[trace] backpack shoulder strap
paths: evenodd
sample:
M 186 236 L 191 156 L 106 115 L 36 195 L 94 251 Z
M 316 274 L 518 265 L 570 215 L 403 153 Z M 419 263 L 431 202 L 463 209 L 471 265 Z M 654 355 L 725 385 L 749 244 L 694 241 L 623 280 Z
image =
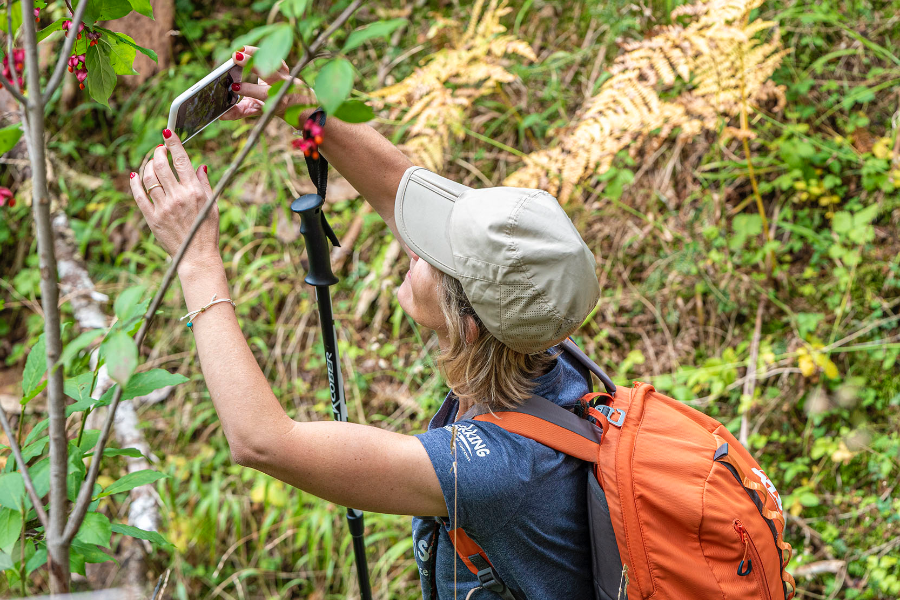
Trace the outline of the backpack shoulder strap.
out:
M 516 408 L 477 415 L 474 420 L 492 423 L 508 431 L 536 441 L 551 448 L 592 463 L 597 462 L 602 432 L 602 428 L 539 396 L 534 395 Z

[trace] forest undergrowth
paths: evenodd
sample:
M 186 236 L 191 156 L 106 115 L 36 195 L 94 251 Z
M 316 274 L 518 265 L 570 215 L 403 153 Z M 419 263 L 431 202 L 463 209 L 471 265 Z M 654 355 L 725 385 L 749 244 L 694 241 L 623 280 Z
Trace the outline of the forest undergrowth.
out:
M 782 493 L 800 598 L 878 600 L 900 598 L 900 124 L 900 25 L 894 3 L 873 0 L 764 2 L 734 24 L 772 47 L 754 64 L 772 68 L 757 82 L 754 65 L 741 63 L 740 92 L 726 103 L 721 93 L 699 91 L 703 61 L 671 62 L 671 79 L 656 58 L 641 67 L 620 58 L 698 17 L 679 2 L 564 2 L 454 3 L 396 0 L 368 4 L 371 18 L 407 18 L 387 42 L 372 39 L 352 52 L 359 96 L 376 107 L 376 127 L 416 159 L 471 187 L 520 182 L 543 163 L 539 184 L 561 192 L 565 208 L 597 258 L 603 297 L 575 338 L 617 382 L 648 381 L 664 393 L 709 413 L 738 434 L 743 424 L 751 450 Z M 156 483 L 168 545 L 157 549 L 148 564 L 151 580 L 171 569 L 167 594 L 174 598 L 357 598 L 352 552 L 342 509 L 233 462 L 201 375 L 191 334 L 178 319 L 186 312 L 179 288 L 170 289 L 142 350 L 149 368 L 162 368 L 191 378 L 164 402 L 138 408 L 158 468 L 170 477 Z M 128 191 L 128 175 L 159 142 L 172 98 L 227 57 L 239 35 L 265 22 L 272 0 L 235 7 L 181 0 L 177 1 L 175 65 L 133 91 L 117 91 L 110 110 L 90 101 L 57 112 L 48 133 L 56 186 L 97 290 L 112 297 L 135 284 L 155 290 L 168 264 Z M 327 378 L 313 296 L 305 283 L 306 259 L 289 201 L 312 188 L 287 124 L 272 124 L 220 202 L 221 246 L 241 327 L 277 397 L 295 420 L 331 419 Z M 394 294 L 409 266 L 385 224 L 339 179 L 329 186 L 328 218 L 344 245 L 332 255 L 341 280 L 334 297 L 351 420 L 406 433 L 423 431 L 446 391 L 431 357 L 437 341 L 403 314 Z M 43 325 L 38 303 L 40 275 L 23 181 L 3 164 L 0 181 L 24 200 L 0 209 L 0 355 L 9 371 L 19 373 Z M 566 171 L 607 84 L 620 82 L 621 68 L 635 68 L 655 95 L 663 117 L 624 132 L 574 172 Z M 407 516 L 366 515 L 370 567 L 376 598 L 421 598 Z M 189 144 L 188 150 L 215 183 L 252 124 L 218 122 Z M 85 586 L 110 587 L 121 582 L 112 562 L 89 569 Z M 125 464 L 112 458 L 101 475 L 112 482 Z M 107 499 L 103 509 L 111 516 L 125 515 L 126 505 Z M 72 320 L 69 304 L 62 304 L 63 321 Z

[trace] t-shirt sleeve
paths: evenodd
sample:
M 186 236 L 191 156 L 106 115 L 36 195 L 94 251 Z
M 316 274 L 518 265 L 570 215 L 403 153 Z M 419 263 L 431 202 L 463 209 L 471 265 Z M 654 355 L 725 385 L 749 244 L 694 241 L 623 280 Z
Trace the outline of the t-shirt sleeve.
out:
M 423 445 L 432 462 L 440 484 L 453 528 L 461 527 L 471 536 L 488 536 L 506 524 L 524 500 L 534 464 L 533 442 L 505 431 L 495 425 L 467 419 L 446 427 L 433 429 L 416 436 Z M 452 431 L 456 425 L 456 477 L 454 473 L 454 450 L 452 444 Z

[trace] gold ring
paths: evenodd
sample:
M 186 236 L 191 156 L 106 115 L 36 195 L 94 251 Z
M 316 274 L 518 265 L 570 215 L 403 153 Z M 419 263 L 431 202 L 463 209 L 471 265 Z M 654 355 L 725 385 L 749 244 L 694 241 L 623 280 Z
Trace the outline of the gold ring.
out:
M 146 189 L 147 193 L 148 193 L 153 189 L 154 189 L 157 187 L 163 187 L 161 186 L 163 185 L 158 183 Z

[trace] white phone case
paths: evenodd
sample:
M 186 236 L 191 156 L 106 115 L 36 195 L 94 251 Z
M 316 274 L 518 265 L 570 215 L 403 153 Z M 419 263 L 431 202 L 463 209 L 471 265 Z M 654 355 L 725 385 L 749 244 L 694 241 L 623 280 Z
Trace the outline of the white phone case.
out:
M 167 128 L 175 132 L 178 112 L 181 106 L 199 91 L 223 75 L 236 66 L 233 59 L 229 59 L 226 63 L 222 64 L 209 74 L 180 95 L 174 100 L 170 109 Z M 224 111 L 195 132 L 186 139 L 180 141 L 183 143 L 195 136 L 230 109 L 230 107 Z M 240 82 L 240 72 L 234 82 Z

